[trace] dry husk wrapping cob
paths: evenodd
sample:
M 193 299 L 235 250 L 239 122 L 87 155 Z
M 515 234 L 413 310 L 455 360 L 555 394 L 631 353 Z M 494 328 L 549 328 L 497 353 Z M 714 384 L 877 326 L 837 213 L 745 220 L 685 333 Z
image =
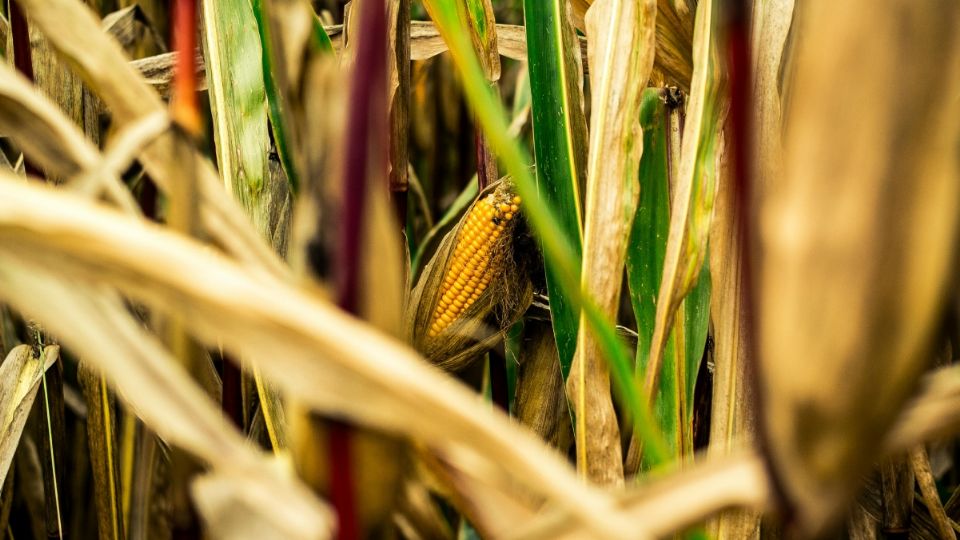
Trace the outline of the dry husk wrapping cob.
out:
M 443 238 L 435 254 L 425 267 L 412 293 L 406 318 L 408 337 L 416 349 L 438 367 L 453 371 L 460 369 L 496 343 L 503 331 L 520 317 L 532 301 L 532 287 L 527 268 L 528 255 L 516 249 L 518 237 L 524 234 L 520 222 L 521 203 L 508 179 L 502 179 L 482 191 L 454 228 Z

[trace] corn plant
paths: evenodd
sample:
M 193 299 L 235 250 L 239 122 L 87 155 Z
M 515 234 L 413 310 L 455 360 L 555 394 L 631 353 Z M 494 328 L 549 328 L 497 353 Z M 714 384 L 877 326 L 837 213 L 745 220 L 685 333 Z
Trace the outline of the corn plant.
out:
M 960 4 L 946 0 L 894 0 L 881 8 L 863 0 L 352 0 L 95 0 L 8 0 L 0 11 L 4 63 L 0 68 L 0 528 L 5 538 L 639 538 L 955 538 L 960 526 L 960 477 L 955 438 L 960 428 L 956 248 L 960 231 Z

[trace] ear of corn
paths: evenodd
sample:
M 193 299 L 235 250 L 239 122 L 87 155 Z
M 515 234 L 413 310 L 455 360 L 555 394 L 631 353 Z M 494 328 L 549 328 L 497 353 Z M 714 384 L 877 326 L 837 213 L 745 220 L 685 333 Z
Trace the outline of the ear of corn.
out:
M 411 297 L 409 323 L 411 340 L 422 353 L 439 366 L 451 369 L 459 369 L 499 339 L 499 332 L 521 314 L 532 298 L 532 287 L 524 271 L 518 267 L 513 247 L 521 200 L 513 191 L 510 182 L 501 180 L 483 192 L 454 229 L 449 232 L 424 270 Z
M 435 309 L 428 333 L 431 338 L 442 332 L 463 313 L 469 309 L 486 289 L 497 269 L 490 266 L 493 255 L 492 250 L 497 244 L 507 225 L 518 211 L 521 200 L 519 196 L 504 196 L 497 200 L 496 194 L 490 194 L 477 202 L 466 218 L 465 224 L 458 233 L 454 251 L 441 287 L 441 294 Z

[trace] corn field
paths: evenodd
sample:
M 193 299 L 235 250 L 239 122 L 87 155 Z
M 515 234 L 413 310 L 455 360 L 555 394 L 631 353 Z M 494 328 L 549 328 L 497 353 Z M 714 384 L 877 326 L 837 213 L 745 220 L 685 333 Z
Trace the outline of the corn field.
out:
M 3 539 L 458 539 L 955 539 L 960 527 L 960 321 L 960 2 L 938 0 L 5 0 L 0 13 L 0 253 L 0 534 Z

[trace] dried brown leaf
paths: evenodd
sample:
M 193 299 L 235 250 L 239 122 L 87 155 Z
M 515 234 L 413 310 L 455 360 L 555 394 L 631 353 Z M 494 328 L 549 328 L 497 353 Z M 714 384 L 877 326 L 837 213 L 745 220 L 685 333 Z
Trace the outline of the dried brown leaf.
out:
M 641 96 L 653 66 L 656 6 L 654 1 L 597 0 L 587 12 L 586 19 L 591 69 L 591 108 L 589 154 L 588 158 L 581 287 L 609 320 L 617 320 L 628 237 L 639 196 L 637 174 L 643 143 L 640 121 Z M 577 418 L 576 435 L 578 468 L 585 477 L 602 484 L 618 484 L 623 482 L 623 464 L 618 422 L 612 403 L 609 372 L 597 338 L 588 328 L 585 317 L 581 314 L 577 347 L 567 384 L 567 391 Z

